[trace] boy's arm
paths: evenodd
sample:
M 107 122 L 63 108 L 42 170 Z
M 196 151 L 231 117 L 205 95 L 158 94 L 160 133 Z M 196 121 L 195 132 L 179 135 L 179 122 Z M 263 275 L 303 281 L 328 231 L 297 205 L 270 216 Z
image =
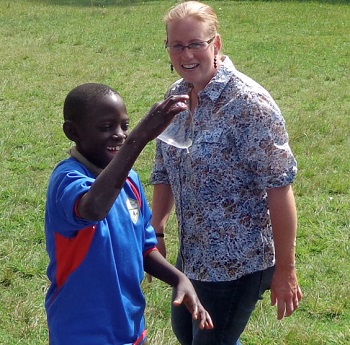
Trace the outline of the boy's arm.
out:
M 210 315 L 201 304 L 193 287 L 189 279 L 181 272 L 173 266 L 162 256 L 158 250 L 154 250 L 147 254 L 144 259 L 144 268 L 147 273 L 163 281 L 175 288 L 177 292 L 173 302 L 176 307 L 184 303 L 195 320 L 199 319 L 201 329 L 210 329 L 214 328 Z
M 77 211 L 80 217 L 91 220 L 100 220 L 104 219 L 118 196 L 133 165 L 139 155 L 148 142 L 156 138 L 170 123 L 176 114 L 188 108 L 184 103 L 188 101 L 188 95 L 170 96 L 164 101 L 153 106 L 150 111 L 131 132 L 118 152 L 112 160 L 96 179 L 88 192 L 82 196 L 77 206 Z

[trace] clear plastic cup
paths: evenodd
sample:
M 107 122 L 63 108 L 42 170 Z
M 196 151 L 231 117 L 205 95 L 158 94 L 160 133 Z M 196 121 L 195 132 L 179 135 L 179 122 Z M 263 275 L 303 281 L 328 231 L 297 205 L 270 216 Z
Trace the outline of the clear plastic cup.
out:
M 183 149 L 188 149 L 192 145 L 193 139 L 193 120 L 191 112 L 189 110 L 185 110 L 175 116 L 174 120 L 170 124 L 157 138 L 170 145 Z

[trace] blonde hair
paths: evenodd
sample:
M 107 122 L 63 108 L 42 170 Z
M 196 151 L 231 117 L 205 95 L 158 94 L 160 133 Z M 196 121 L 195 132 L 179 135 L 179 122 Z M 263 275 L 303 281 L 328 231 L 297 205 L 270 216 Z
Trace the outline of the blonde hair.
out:
M 217 16 L 213 9 L 210 6 L 197 1 L 186 1 L 179 4 L 170 9 L 170 11 L 164 16 L 164 20 L 167 30 L 168 23 L 189 17 L 191 17 L 203 23 L 207 24 L 209 31 L 209 35 L 215 36 L 218 32 L 219 25 Z

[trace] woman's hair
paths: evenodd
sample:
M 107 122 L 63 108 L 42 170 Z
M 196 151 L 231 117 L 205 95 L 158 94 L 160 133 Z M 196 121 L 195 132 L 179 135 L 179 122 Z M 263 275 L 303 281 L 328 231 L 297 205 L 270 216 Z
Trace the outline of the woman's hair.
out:
M 68 93 L 65 100 L 63 110 L 64 120 L 67 121 L 68 120 L 77 123 L 86 116 L 90 108 L 95 104 L 101 100 L 105 95 L 114 94 L 120 97 L 119 93 L 107 85 L 95 83 L 86 83 L 88 84 L 83 84 L 76 87 Z
M 213 36 L 217 34 L 218 32 L 219 25 L 217 16 L 213 9 L 210 6 L 197 1 L 186 1 L 175 6 L 165 15 L 164 20 L 167 28 L 169 22 L 190 17 L 194 18 L 199 21 L 203 23 L 207 24 L 209 30 L 209 34 Z

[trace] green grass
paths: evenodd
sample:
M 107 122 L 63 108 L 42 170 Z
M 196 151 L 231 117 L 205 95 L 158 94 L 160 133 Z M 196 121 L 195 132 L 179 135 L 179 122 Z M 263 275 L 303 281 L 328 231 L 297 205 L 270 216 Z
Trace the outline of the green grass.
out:
M 0 343 L 4 345 L 22 344 L 31 345 L 47 344 L 47 330 L 43 303 L 48 284 L 45 273 L 47 262 L 43 229 L 43 218 L 47 181 L 55 164 L 65 157 L 70 144 L 62 132 L 62 104 L 67 92 L 78 84 L 94 81 L 111 85 L 123 95 L 134 125 L 153 103 L 161 99 L 167 88 L 178 76 L 170 73 L 169 61 L 163 46 L 164 37 L 163 14 L 177 1 L 47 0 L 1 0 L 0 7 L 1 66 L 0 71 L 0 153 L 1 157 L 0 214 Z M 350 67 L 350 7 L 348 1 L 223 1 L 208 1 L 219 15 L 225 51 L 234 61 L 238 68 L 265 86 L 279 104 L 286 118 L 292 146 L 299 163 L 299 173 L 295 186 L 299 214 L 298 257 L 299 278 L 304 292 L 304 299 L 297 313 L 282 322 L 276 320 L 276 309 L 269 306 L 269 297 L 259 304 L 242 338 L 245 345 L 350 344 L 350 275 L 349 271 L 350 197 L 350 115 Z M 169 307 L 171 291 L 162 281 L 144 285 L 148 302 L 147 317 L 152 344 L 163 345 L 177 344 L 170 327 Z M 149 199 L 152 191 L 148 181 L 152 165 L 154 143 L 149 143 L 135 166 L 144 181 Z M 174 262 L 177 247 L 176 222 L 173 218 L 167 234 L 169 261 Z

